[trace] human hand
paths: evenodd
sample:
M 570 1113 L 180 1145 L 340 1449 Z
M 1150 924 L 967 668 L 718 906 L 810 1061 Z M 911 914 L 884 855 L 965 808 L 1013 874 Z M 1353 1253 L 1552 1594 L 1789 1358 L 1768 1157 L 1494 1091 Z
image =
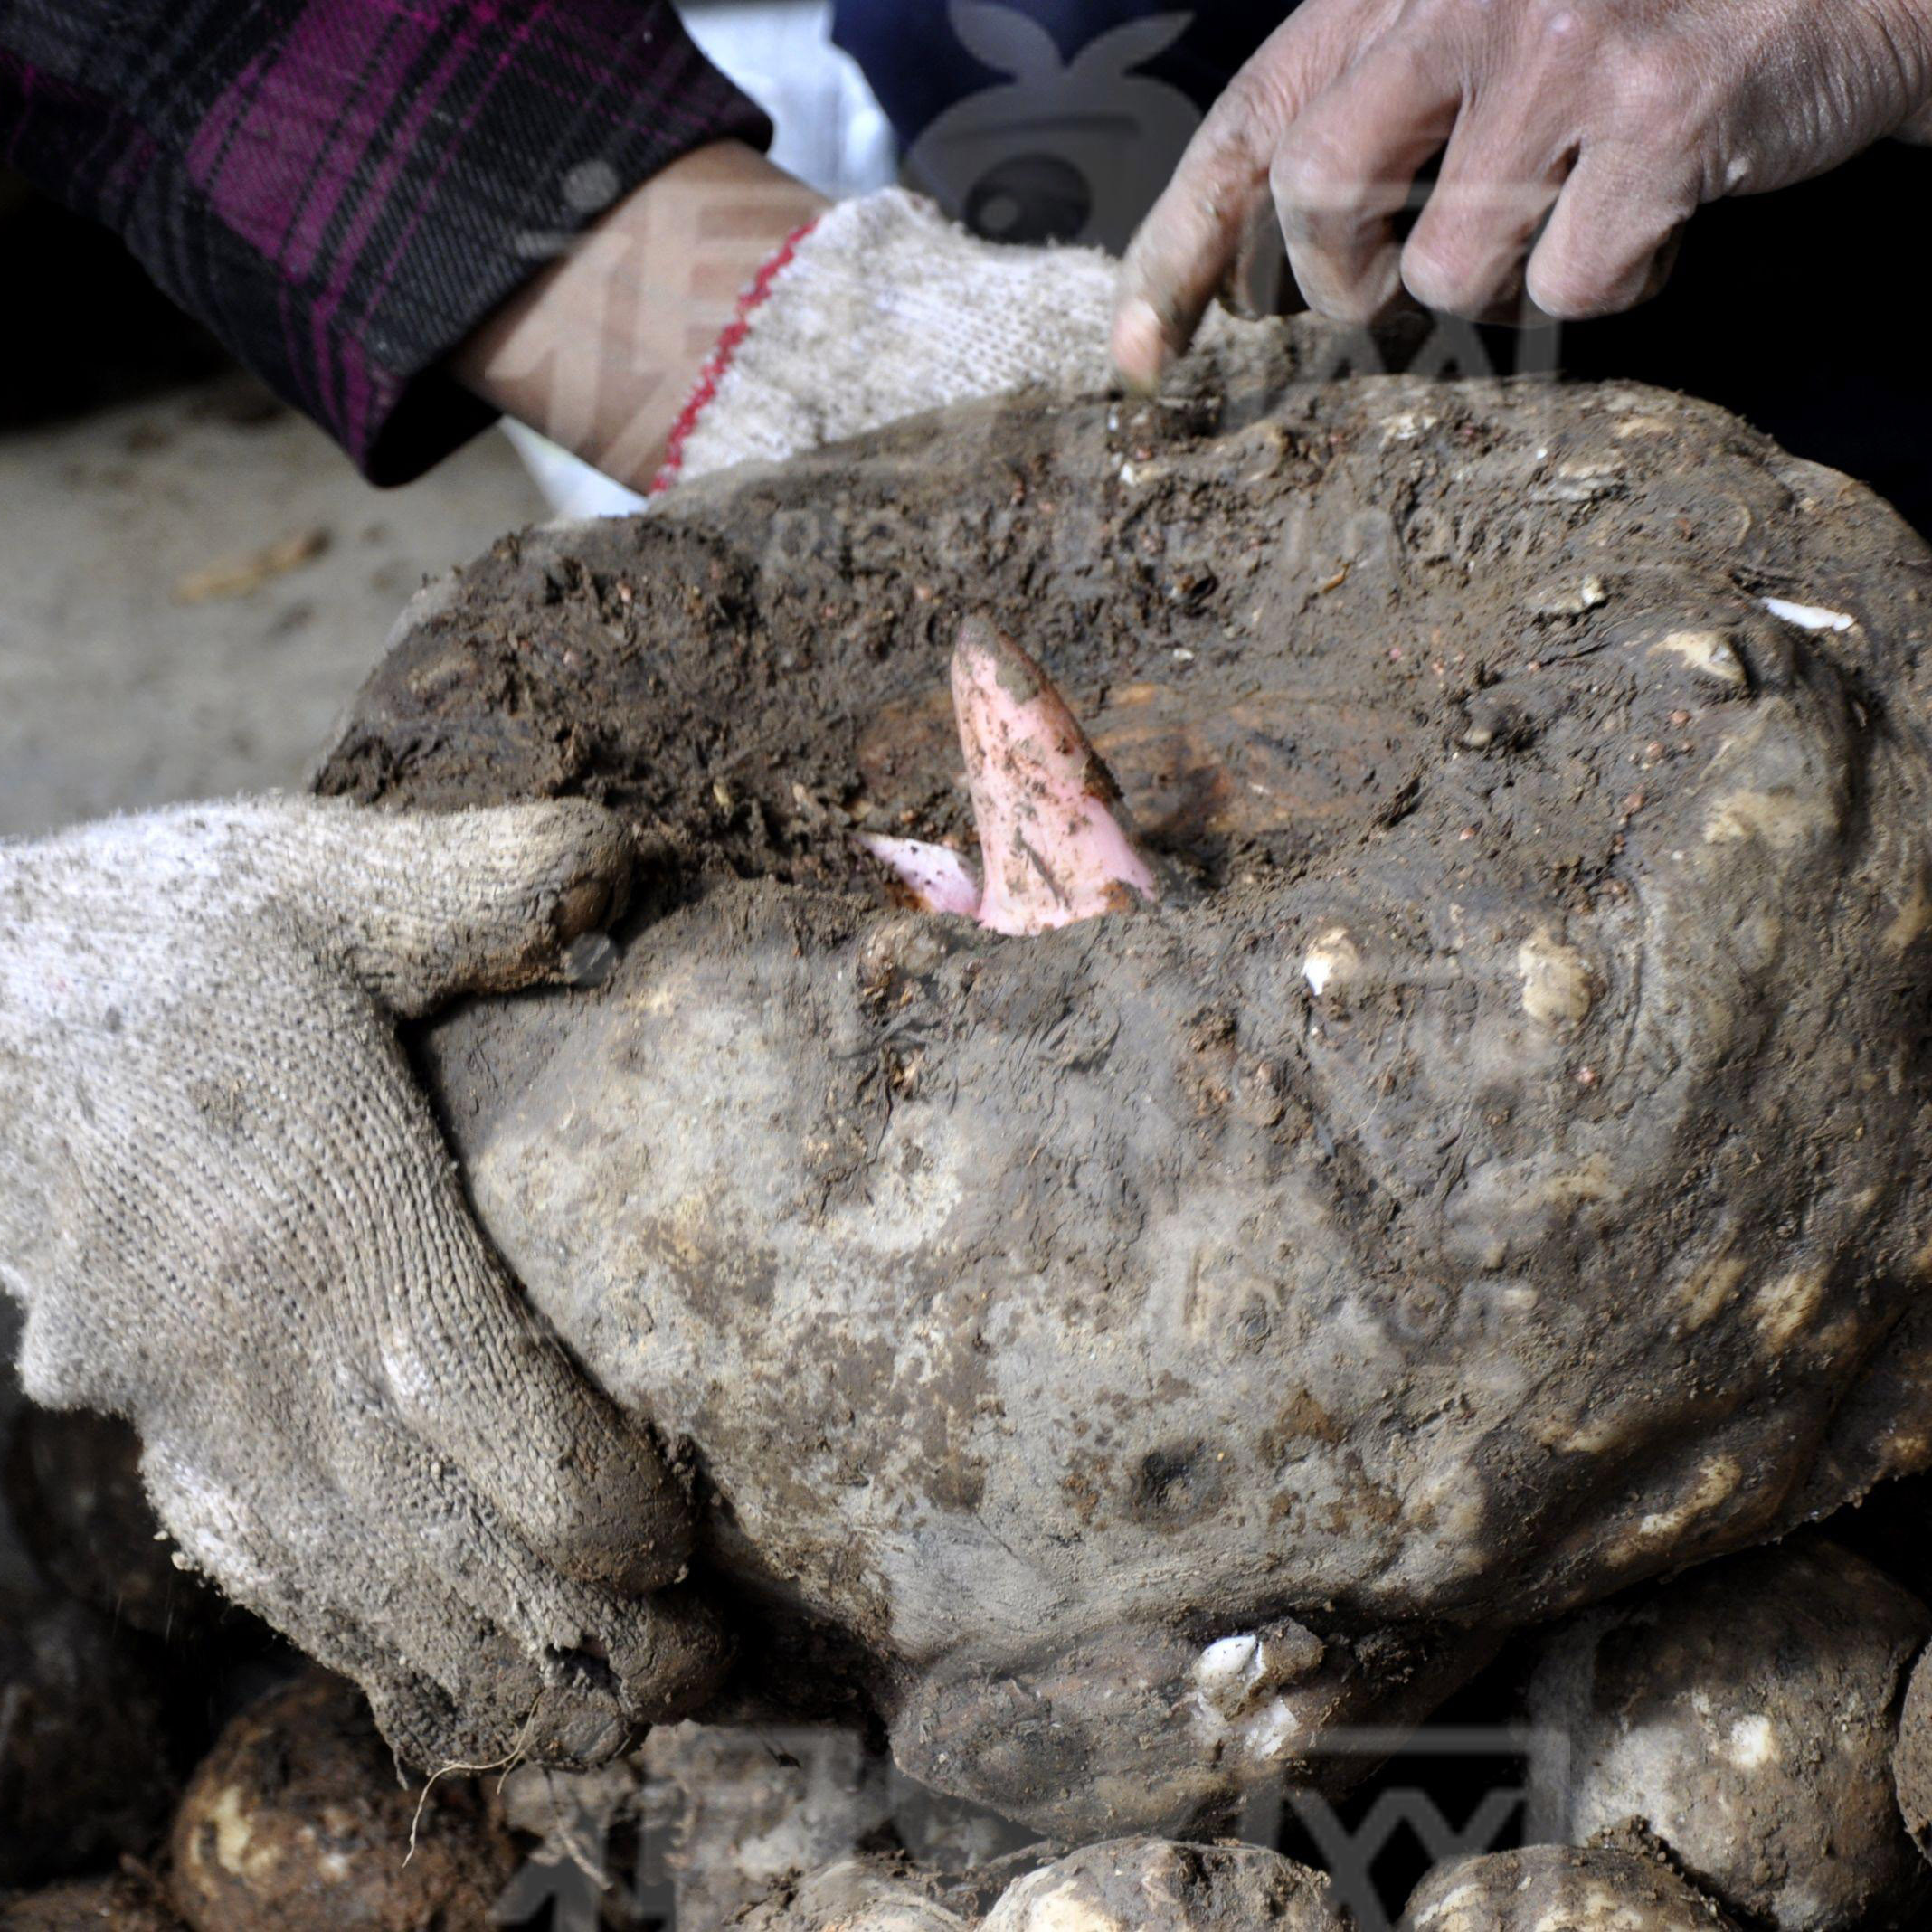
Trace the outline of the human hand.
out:
M 454 374 L 485 402 L 616 480 L 640 491 L 648 488 L 721 336 L 731 328 L 745 291 L 785 243 L 827 208 L 826 200 L 741 143 L 724 140 L 689 153 L 617 202 L 474 333 L 454 358 Z
M 0 849 L 0 1283 L 25 1303 L 23 1379 L 37 1400 L 123 1414 L 142 1434 L 144 1481 L 183 1557 L 321 1660 L 362 1682 L 393 1745 L 418 1765 L 494 1762 L 514 1754 L 591 1761 L 624 1747 L 638 1721 L 679 1714 L 716 1674 L 722 1647 L 703 1614 L 676 1593 L 633 1600 L 681 1577 L 690 1536 L 685 1499 L 654 1444 L 592 1389 L 535 1327 L 479 1232 L 393 1029 L 455 994 L 556 977 L 569 943 L 611 915 L 628 880 L 630 844 L 616 821 L 587 804 L 529 805 L 437 819 L 271 799 L 121 819 Z
M 1916 0 L 1306 0 L 1238 74 L 1204 124 L 1128 252 L 1113 334 L 1113 360 L 1127 381 L 1146 387 L 1186 347 L 1271 194 L 1300 288 L 1315 310 L 1350 323 L 1374 319 L 1406 289 L 1425 306 L 1477 318 L 1501 311 L 1523 291 L 1550 317 L 1585 318 L 1631 308 L 1662 284 L 1679 231 L 1702 203 L 1767 191 L 1823 173 L 1887 136 L 1932 126 L 1932 6 Z M 1394 218 L 1410 204 L 1418 172 L 1439 152 L 1441 171 L 1405 244 Z

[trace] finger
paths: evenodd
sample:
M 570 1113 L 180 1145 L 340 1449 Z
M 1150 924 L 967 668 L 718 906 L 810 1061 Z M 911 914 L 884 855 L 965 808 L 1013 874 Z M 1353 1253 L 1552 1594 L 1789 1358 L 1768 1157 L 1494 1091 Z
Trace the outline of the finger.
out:
M 321 1662 L 360 1683 L 397 1752 L 420 1768 L 500 1764 L 515 1755 L 559 1763 L 597 1763 L 627 1747 L 645 1721 L 684 1715 L 723 1671 L 725 1651 L 711 1620 L 686 1592 L 639 1607 L 568 1584 L 533 1560 L 480 1500 L 375 1409 L 360 1407 L 356 1450 L 345 1457 L 343 1432 L 323 1424 L 304 1431 L 300 1445 L 313 1459 L 226 1467 L 220 1445 L 153 1429 L 140 1463 L 150 1501 L 187 1560 Z M 365 1481 L 372 1467 L 384 1477 L 373 1495 Z
M 1696 182 L 1658 177 L 1642 156 L 1617 144 L 1600 144 L 1585 147 L 1558 201 L 1530 261 L 1525 285 L 1531 298 L 1545 313 L 1558 319 L 1580 320 L 1627 310 L 1656 293 L 1667 279 L 1681 230 L 1699 204 Z
M 376 1313 L 378 1349 L 394 1407 L 415 1432 L 459 1466 L 543 1560 L 567 1575 L 631 1592 L 660 1586 L 680 1576 L 690 1551 L 691 1526 L 686 1497 L 651 1438 L 589 1383 L 537 1321 L 489 1254 L 444 1162 L 420 1142 L 392 1171 L 388 1214 L 419 1249 Z M 421 1102 L 407 1094 L 397 1103 L 420 1112 Z
M 384 1738 L 404 1763 L 426 1774 L 458 1767 L 487 1770 L 526 1759 L 573 1766 L 592 1766 L 634 1747 L 647 1725 L 604 1686 L 545 1681 L 536 1660 L 518 1651 L 507 1634 L 478 1623 L 450 1594 L 421 1587 L 416 1610 L 405 1621 L 382 1624 L 370 1640 L 368 1656 L 351 1672 L 368 1698 Z M 439 1626 L 433 1605 L 443 1598 L 450 1603 L 448 1623 Z
M 329 1106 L 318 1110 L 273 1084 L 237 1116 L 249 1160 L 197 1159 L 158 1178 L 118 1152 L 138 1127 L 107 1113 L 70 1137 L 77 1173 L 117 1189 L 130 1208 L 107 1251 L 48 1257 L 79 1280 L 90 1266 L 148 1267 L 154 1252 L 190 1253 L 211 1228 L 223 1253 L 246 1259 L 266 1254 L 317 1292 L 298 1296 L 289 1309 L 265 1296 L 258 1332 L 219 1321 L 181 1322 L 170 1296 L 157 1297 L 156 1319 L 178 1324 L 149 1342 L 175 1370 L 137 1425 L 161 1419 L 202 1437 L 207 1432 L 180 1408 L 198 1387 L 285 1387 L 292 1378 L 303 1403 L 319 1405 L 354 1367 L 377 1387 L 383 1404 L 467 1473 L 535 1551 L 563 1574 L 630 1591 L 658 1586 L 682 1575 L 693 1531 L 687 1495 L 650 1435 L 588 1381 L 510 1283 L 476 1224 L 427 1107 L 388 1029 L 373 1025 L 365 996 L 320 972 L 313 985 L 271 1001 L 258 984 L 238 985 L 235 999 L 253 999 L 250 1034 L 208 1041 L 199 1072 L 214 1091 L 247 1094 L 263 1084 L 260 1065 L 300 1065 L 306 1041 L 334 1041 Z M 66 1398 L 122 1406 L 122 1388 L 58 1372 L 66 1356 L 111 1361 L 112 1350 L 81 1349 L 30 1320 L 23 1367 Z M 277 1444 L 306 1426 L 306 1416 L 270 1409 L 234 1420 Z M 69 1240 L 75 1217 L 50 1217 L 56 1240 Z M 222 998 L 221 974 L 246 968 L 218 961 L 212 991 Z
M 1506 99 L 1467 110 L 1457 123 L 1426 204 L 1402 252 L 1402 278 L 1412 295 L 1427 308 L 1479 321 L 1520 318 L 1526 260 L 1569 172 L 1569 142 L 1558 125 L 1539 126 L 1539 99 L 1530 95 L 1511 93 Z
M 507 1634 L 491 1626 L 410 1557 L 408 1543 L 391 1536 L 377 1543 L 337 1545 L 336 1574 L 354 1596 L 333 1609 L 338 1619 L 355 1614 L 355 1636 L 336 1657 L 324 1656 L 296 1625 L 283 1625 L 305 1651 L 359 1684 L 386 1739 L 402 1762 L 425 1773 L 459 1766 L 489 1767 L 540 1754 L 539 1738 L 555 1758 L 611 1755 L 628 1747 L 640 1726 L 614 1709 L 598 1711 L 590 1724 L 571 1711 L 560 1725 L 554 1700 L 533 1659 L 519 1652 Z M 391 1578 L 391 1601 L 378 1605 L 361 1593 L 359 1574 L 377 1567 Z
M 615 818 L 585 801 L 555 801 L 437 815 L 383 813 L 328 800 L 289 807 L 315 897 L 307 913 L 333 952 L 388 1009 L 402 1017 L 420 1016 L 458 992 L 513 989 L 557 973 L 570 941 L 608 923 L 621 908 L 633 857 L 630 838 Z
M 640 1726 L 627 1718 L 607 1713 L 596 1728 L 564 1726 L 566 1744 L 589 1747 L 582 1757 L 557 1748 L 549 1693 L 531 1661 L 517 1654 L 504 1634 L 478 1622 L 454 1596 L 440 1588 L 390 1542 L 381 1567 L 393 1572 L 412 1605 L 408 1615 L 389 1615 L 358 1626 L 340 1655 L 327 1657 L 295 1625 L 282 1624 L 304 1651 L 355 1681 L 366 1699 L 384 1738 L 402 1764 L 427 1775 L 458 1768 L 491 1769 L 552 1753 L 547 1761 L 600 1761 L 630 1746 Z
M 517 1662 L 533 1666 L 545 1692 L 537 1729 L 547 1758 L 587 1758 L 621 1747 L 621 1735 L 639 1719 L 662 1722 L 685 1715 L 714 1687 L 729 1657 L 713 1618 L 690 1592 L 678 1591 L 632 1601 L 567 1579 L 533 1554 L 459 1469 L 442 1460 L 393 1418 L 372 1407 L 357 1416 L 351 1439 L 337 1439 L 330 1452 L 348 1464 L 346 1481 L 362 1500 L 367 1543 L 393 1550 L 436 1582 L 417 1591 L 406 1612 L 434 1606 L 444 1590 L 508 1639 Z M 467 1701 L 502 1704 L 506 1700 L 478 1661 L 467 1661 L 460 1681 Z M 421 1615 L 404 1615 L 387 1634 L 406 1653 L 420 1654 L 421 1645 L 411 1634 Z M 381 1472 L 378 1485 L 366 1481 L 373 1466 Z
M 425 1775 L 455 1769 L 494 1770 L 527 1761 L 570 1769 L 590 1769 L 635 1747 L 648 1726 L 607 1700 L 601 1706 L 519 1673 L 514 1681 L 528 1687 L 516 1704 L 481 1703 L 451 1694 L 441 1683 L 397 1660 L 375 1663 L 355 1675 L 385 1741 L 403 1764 Z
M 1230 83 L 1191 140 L 1170 182 L 1136 233 L 1123 262 L 1112 337 L 1113 360 L 1122 380 L 1135 388 L 1151 389 L 1191 341 L 1205 311 L 1241 252 L 1247 227 L 1255 210 L 1265 204 L 1270 166 L 1276 145 L 1303 104 L 1340 72 L 1352 55 L 1359 16 L 1371 10 L 1316 4 L 1297 13 L 1269 38 Z
M 187 1215 L 246 1251 L 286 1257 L 320 1291 L 302 1298 L 291 1321 L 273 1313 L 259 1336 L 238 1338 L 218 1325 L 191 1325 L 176 1342 L 203 1376 L 233 1382 L 232 1350 L 245 1342 L 274 1359 L 274 1373 L 297 1376 L 306 1398 L 319 1404 L 355 1369 L 376 1387 L 381 1404 L 463 1470 L 531 1548 L 563 1574 L 623 1589 L 654 1588 L 680 1576 L 691 1548 L 691 1519 L 685 1493 L 650 1435 L 588 1382 L 509 1281 L 473 1218 L 461 1185 L 397 1045 L 355 988 L 322 973 L 277 1003 L 251 985 L 235 992 L 255 999 L 250 1036 L 209 1044 L 203 1076 L 223 1092 L 260 1082 L 259 1055 L 270 1065 L 299 1065 L 305 1041 L 334 1042 L 329 1107 L 312 1111 L 308 1095 L 278 1093 L 243 1115 L 249 1165 L 216 1160 L 168 1176 L 165 1189 L 132 1173 L 118 1183 L 157 1197 L 128 1226 L 167 1228 Z M 305 1424 L 301 1416 L 255 1418 L 274 1441 Z
M 330 1293 L 304 1302 L 303 1321 L 275 1333 L 276 1345 L 307 1351 L 298 1367 L 319 1397 L 356 1367 L 377 1387 L 383 1405 L 464 1471 L 532 1548 L 564 1574 L 624 1589 L 653 1588 L 679 1576 L 690 1551 L 691 1520 L 685 1493 L 650 1435 L 592 1385 L 510 1282 L 474 1219 L 460 1180 L 395 1040 L 371 1018 L 366 996 L 320 973 L 281 1013 L 258 1013 L 251 1051 L 269 1052 L 277 1064 L 299 1064 L 295 1037 L 304 1033 L 335 1041 L 334 1106 L 314 1117 L 291 1100 L 249 1115 L 253 1180 L 238 1200 L 213 1202 L 210 1225 L 263 1228 L 264 1241 L 289 1242 L 289 1203 L 310 1211 L 297 1228 L 302 1257 L 325 1274 Z
M 1285 246 L 1270 197 L 1257 204 L 1245 225 L 1242 242 L 1221 298 L 1236 316 L 1248 319 L 1283 315 L 1300 306 L 1289 274 Z
M 384 1741 L 402 1765 L 426 1776 L 455 1768 L 487 1770 L 499 1767 L 522 1756 L 523 1722 L 507 1724 L 463 1707 L 441 1684 L 411 1672 L 395 1659 L 343 1673 L 353 1677 L 369 1701 L 371 1713 Z
M 531 1661 L 516 1658 L 507 1639 L 411 1560 L 405 1541 L 372 1536 L 363 1517 L 316 1466 L 291 1463 L 239 1472 L 223 1467 L 216 1447 L 150 1430 L 139 1464 L 149 1501 L 188 1564 L 211 1578 L 234 1601 L 255 1612 L 316 1661 L 359 1683 L 393 1747 L 414 1766 L 496 1762 L 513 1748 L 544 1689 Z
M 1450 136 L 1461 101 L 1460 83 L 1423 43 L 1405 40 L 1387 43 L 1368 55 L 1309 107 L 1282 143 L 1272 167 L 1271 184 L 1292 270 L 1311 308 L 1339 321 L 1364 325 L 1386 312 L 1401 293 L 1400 251 L 1394 218 L 1411 203 L 1417 173 Z

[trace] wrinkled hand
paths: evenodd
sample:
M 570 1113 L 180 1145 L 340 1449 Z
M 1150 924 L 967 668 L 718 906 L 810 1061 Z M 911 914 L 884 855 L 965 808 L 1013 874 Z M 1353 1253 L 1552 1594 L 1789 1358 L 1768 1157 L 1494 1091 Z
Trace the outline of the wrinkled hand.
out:
M 1129 251 L 1113 337 L 1116 364 L 1128 381 L 1148 385 L 1187 344 L 1272 194 L 1299 286 L 1313 308 L 1343 321 L 1372 320 L 1406 289 L 1426 306 L 1477 318 L 1504 309 L 1523 289 L 1548 315 L 1573 319 L 1624 309 L 1653 293 L 1667 271 L 1674 237 L 1702 203 L 1766 191 L 1823 173 L 1889 134 L 1925 132 L 1932 93 L 1932 6 L 1925 0 L 1307 0 L 1248 62 L 1208 118 Z M 1440 153 L 1440 175 L 1405 246 L 1393 218 L 1411 203 L 1417 171 Z
M 185 1557 L 320 1659 L 362 1681 L 393 1744 L 418 1765 L 493 1762 L 514 1751 L 593 1760 L 624 1745 L 638 1720 L 677 1713 L 715 1673 L 720 1650 L 707 1620 L 677 1592 L 633 1600 L 680 1576 L 690 1534 L 684 1499 L 652 1443 L 590 1388 L 534 1327 L 480 1234 L 394 1037 L 393 1024 L 465 990 L 510 987 L 555 974 L 566 942 L 610 916 L 628 876 L 629 842 L 614 821 L 588 805 L 526 806 L 447 818 L 398 817 L 317 801 L 270 800 L 157 812 L 0 849 L 0 1283 L 26 1304 L 23 1378 L 37 1399 L 124 1414 L 140 1431 L 150 1496 Z

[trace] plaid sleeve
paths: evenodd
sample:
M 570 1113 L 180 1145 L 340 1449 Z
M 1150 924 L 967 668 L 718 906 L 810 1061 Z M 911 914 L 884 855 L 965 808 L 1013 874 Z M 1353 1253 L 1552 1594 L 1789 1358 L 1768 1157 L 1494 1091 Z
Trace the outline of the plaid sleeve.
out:
M 444 373 L 445 359 L 500 302 L 608 204 L 686 152 L 719 138 L 769 139 L 765 119 L 694 47 L 666 0 L 0 0 L 0 137 L 5 158 L 52 194 L 115 229 L 163 288 L 288 400 L 323 424 L 374 482 L 407 481 L 491 420 L 492 412 Z

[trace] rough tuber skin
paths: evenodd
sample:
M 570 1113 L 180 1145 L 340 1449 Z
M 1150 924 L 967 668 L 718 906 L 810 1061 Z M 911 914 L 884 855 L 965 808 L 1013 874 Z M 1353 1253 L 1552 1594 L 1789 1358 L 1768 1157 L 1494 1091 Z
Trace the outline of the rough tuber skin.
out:
M 1529 1681 L 1529 1718 L 1567 1740 L 1560 1788 L 1539 1795 L 1578 1843 L 1635 1825 L 1698 1885 L 1742 1918 L 1790 1932 L 1843 1932 L 1894 1916 L 1925 1888 L 1927 1875 L 1907 1836 L 1893 1790 L 1891 1752 L 1907 1672 L 1932 1631 L 1932 1611 L 1869 1563 L 1831 1543 L 1816 1539 L 1727 1559 L 1620 1604 L 1586 1612 L 1549 1635 Z
M 1155 1926 L 1174 1932 L 1347 1932 L 1348 1919 L 1330 1902 L 1327 1881 L 1317 1873 L 1260 1846 L 1190 1844 L 1144 1839 L 1112 1841 L 1092 1845 L 1015 1882 L 983 1920 L 982 1932 L 1132 1932 Z
M 971 1932 L 971 1924 L 930 1896 L 929 1889 L 897 1860 L 853 1855 L 806 1874 L 732 1921 L 744 1932 Z
M 1436 1869 L 1411 1897 L 1398 1932 L 1739 1932 L 1736 1921 L 1664 1864 L 1646 1856 L 1619 1849 L 1540 1846 L 1468 1859 Z
M 1199 1830 L 1255 1781 L 1339 1776 L 1323 1747 L 1339 1725 L 1418 1718 L 1509 1634 L 1671 1569 L 1767 1539 L 1932 1458 L 1932 1065 L 1926 547 L 1864 490 L 1791 459 L 1719 411 L 1647 390 L 1376 379 L 1295 383 L 1311 333 L 1157 406 L 1038 399 L 944 413 L 819 457 L 692 486 L 648 519 L 515 538 L 419 603 L 324 769 L 323 788 L 401 805 L 583 791 L 627 815 L 658 860 L 612 974 L 598 990 L 480 1004 L 416 1041 L 481 1216 L 532 1296 L 598 1381 L 687 1453 L 705 1486 L 699 1581 L 753 1630 L 745 1677 L 856 1699 L 886 1719 L 907 1771 L 1061 1835 Z M 1149 851 L 1189 887 L 1170 899 L 1020 939 L 890 906 L 855 833 L 970 844 L 945 666 L 969 612 L 981 611 L 1042 665 L 1119 781 Z M 1253 1635 L 1275 1661 L 1233 1712 L 1204 1694 L 1197 1667 L 1216 1643 Z M 1767 595 L 1851 616 L 1846 630 L 1805 630 L 1766 609 Z
M 1932 1861 L 1932 1653 L 1921 1653 L 1909 1676 L 1899 1719 L 1898 1738 L 1893 1757 L 1894 1782 L 1900 1812 L 1913 1842 L 1928 1861 Z

